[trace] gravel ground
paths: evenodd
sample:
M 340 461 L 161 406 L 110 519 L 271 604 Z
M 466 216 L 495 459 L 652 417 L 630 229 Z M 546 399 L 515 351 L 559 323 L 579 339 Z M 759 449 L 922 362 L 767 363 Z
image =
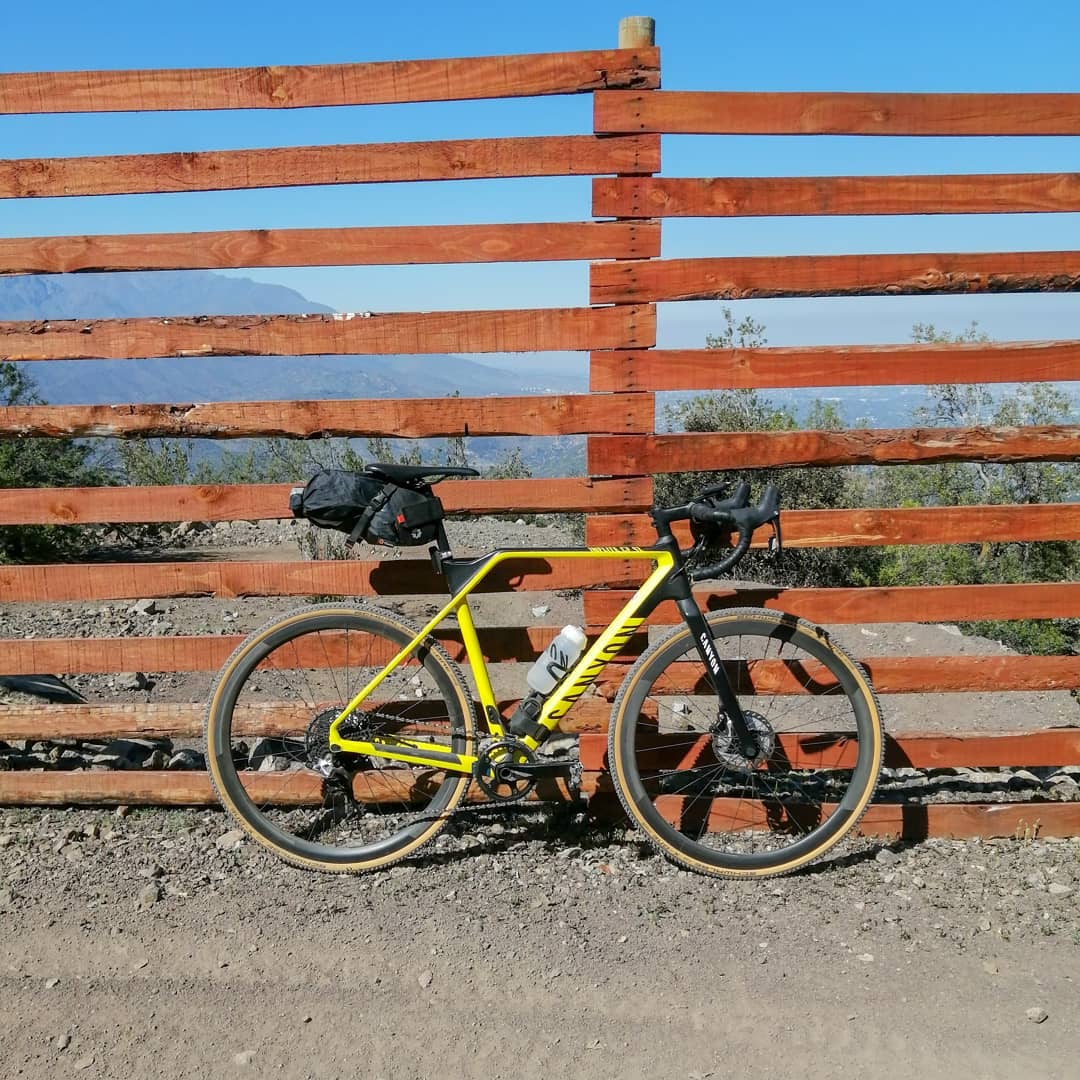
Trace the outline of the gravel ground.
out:
M 6 1077 L 216 1077 L 238 1075 L 291 1077 L 574 1076 L 877 1076 L 1076 1077 L 1080 1051 L 1080 842 L 979 843 L 935 842 L 883 849 L 863 842 L 811 873 L 756 883 L 714 881 L 679 872 L 620 829 L 583 828 L 565 815 L 500 810 L 467 814 L 436 853 L 378 875 L 341 879 L 297 872 L 241 838 L 219 812 L 8 812 L 0 816 L 0 990 L 4 1003 L 0 1049 Z

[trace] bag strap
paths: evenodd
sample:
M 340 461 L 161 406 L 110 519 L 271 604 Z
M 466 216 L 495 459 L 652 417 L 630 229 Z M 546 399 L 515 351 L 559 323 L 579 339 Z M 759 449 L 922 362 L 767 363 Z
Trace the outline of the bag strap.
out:
M 370 501 L 345 541 L 345 545 L 350 548 L 363 538 L 374 517 L 387 503 L 396 489 L 395 485 L 387 483 L 380 490 Z

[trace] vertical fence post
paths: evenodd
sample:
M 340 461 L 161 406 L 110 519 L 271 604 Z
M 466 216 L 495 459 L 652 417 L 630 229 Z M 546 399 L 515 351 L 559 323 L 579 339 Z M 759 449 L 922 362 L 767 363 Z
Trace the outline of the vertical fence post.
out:
M 618 48 L 652 48 L 655 43 L 655 19 L 647 16 L 629 16 L 620 20 L 618 32 Z M 586 543 L 609 544 L 615 542 L 610 539 L 596 540 L 602 531 L 603 515 L 591 514 L 586 517 Z M 586 626 L 596 628 L 606 625 L 606 618 L 592 615 L 593 597 L 586 591 L 583 602 Z M 618 479 L 631 479 L 633 472 L 619 473 Z M 628 387 L 615 387 L 614 393 L 628 392 Z M 588 436 L 586 442 L 589 447 L 593 446 L 595 436 Z M 644 223 L 651 219 L 644 217 L 634 219 Z M 652 427 L 655 431 L 656 419 L 654 414 Z M 594 97 L 605 92 L 601 90 L 594 93 Z M 595 354 L 590 354 L 590 365 Z M 651 502 L 651 482 L 650 478 L 650 498 Z M 590 386 L 594 381 L 590 377 Z
M 655 45 L 655 21 L 652 17 L 644 16 L 627 16 L 620 20 L 619 27 L 618 45 L 619 49 L 650 47 Z

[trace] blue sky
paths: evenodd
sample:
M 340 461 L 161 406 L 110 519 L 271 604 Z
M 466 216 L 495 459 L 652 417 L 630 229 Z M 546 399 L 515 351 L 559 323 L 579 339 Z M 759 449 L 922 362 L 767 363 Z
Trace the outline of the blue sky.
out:
M 323 63 L 614 47 L 620 16 L 655 14 L 666 89 L 1033 91 L 1080 91 L 1080 5 L 1064 0 L 1025 5 L 987 0 L 977 5 L 909 2 L 891 9 L 854 2 L 678 3 L 632 8 L 622 2 L 544 3 L 285 4 L 280 2 L 70 3 L 4 4 L 0 42 L 0 71 Z M 589 215 L 590 182 L 582 178 L 300 188 L 253 192 L 0 201 L 0 236 L 279 227 L 584 219 Z M 0 118 L 0 157 L 22 157 L 584 132 L 591 130 L 590 97 L 572 97 L 311 110 Z M 1080 138 L 925 139 L 907 138 L 738 138 L 664 137 L 663 173 L 671 176 L 1006 172 L 1080 172 Z M 789 218 L 665 222 L 663 254 L 668 257 L 859 252 L 1075 249 L 1080 247 L 1080 214 L 907 217 Z M 732 305 L 766 323 L 771 344 L 905 340 L 916 320 L 958 329 L 975 319 L 996 339 L 1080 337 L 1080 295 L 760 301 Z M 250 277 L 290 285 L 311 298 L 348 311 L 577 305 L 587 302 L 587 269 L 582 263 L 475 267 L 330 268 L 252 271 Z M 661 345 L 698 346 L 717 320 L 715 303 L 662 305 Z

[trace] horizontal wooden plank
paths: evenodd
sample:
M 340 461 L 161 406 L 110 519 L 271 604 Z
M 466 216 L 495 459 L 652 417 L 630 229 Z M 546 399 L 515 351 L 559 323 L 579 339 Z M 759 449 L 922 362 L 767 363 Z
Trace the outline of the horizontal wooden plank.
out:
M 598 132 L 660 132 L 672 134 L 883 135 L 936 136 L 973 135 L 1080 135 L 1080 93 L 895 93 L 664 91 L 645 93 L 630 90 L 594 95 L 594 130 Z
M 0 489 L 0 525 L 46 524 L 61 525 L 144 522 L 260 520 L 292 518 L 287 504 L 292 484 L 252 484 L 125 487 Z M 615 510 L 640 511 L 651 506 L 652 484 L 648 478 L 593 480 L 586 478 L 534 478 L 519 480 L 471 480 L 440 485 L 438 493 L 448 513 L 476 515 L 509 512 L 550 512 Z
M 793 466 L 860 465 L 965 461 L 1070 461 L 1080 457 L 1080 425 L 1054 425 L 1039 427 L 1003 428 L 932 428 L 732 433 L 678 433 L 644 436 L 598 436 L 589 439 L 587 450 L 588 470 L 591 475 L 638 475 L 709 469 L 755 469 Z
M 168 737 L 176 739 L 197 739 L 203 736 L 206 708 L 203 702 L 157 703 L 111 703 L 104 704 L 0 706 L 0 740 L 48 740 L 62 738 L 101 740 L 130 737 Z M 233 734 L 245 736 L 288 735 L 307 728 L 312 714 L 311 705 L 274 702 L 258 705 L 239 706 L 234 716 Z M 577 703 L 572 714 L 560 723 L 559 731 L 606 731 L 611 702 L 602 698 L 590 697 Z M 511 716 L 519 701 L 512 699 L 498 703 L 503 716 Z
M 785 547 L 847 547 L 1058 540 L 1080 539 L 1080 504 L 1061 504 L 870 509 L 784 510 L 781 519 Z M 586 526 L 586 542 L 591 546 L 647 545 L 656 542 L 656 533 L 649 518 L 641 514 L 589 516 Z M 692 540 L 688 521 L 672 525 L 681 545 L 688 548 Z M 752 546 L 760 548 L 766 547 L 768 530 L 758 530 Z
M 1080 173 L 1050 173 L 1044 174 L 917 175 L 895 176 L 734 177 L 698 178 L 668 177 L 644 178 L 596 178 L 593 182 L 593 216 L 625 218 L 790 216 L 1065 212 L 1080 211 Z
M 570 308 L 406 313 L 341 313 L 330 315 L 265 315 L 77 320 L 0 321 L 0 359 L 27 361 L 62 359 L 124 359 L 154 357 L 365 354 L 376 355 L 512 352 L 648 347 L 655 343 L 655 308 L 647 305 L 622 308 Z
M 165 562 L 26 565 L 0 564 L 0 594 L 6 602 L 50 603 L 59 601 L 192 596 L 240 597 L 244 596 L 387 595 L 439 594 L 446 591 L 445 578 L 435 574 L 427 558 L 399 560 L 355 560 L 243 562 Z M 478 588 L 482 592 L 500 592 L 512 587 L 526 591 L 572 589 L 591 585 L 636 586 L 647 573 L 646 560 L 577 559 L 569 560 L 529 558 L 498 566 Z
M 541 395 L 513 398 L 464 398 L 337 400 L 45 406 L 0 406 L 0 439 L 14 439 L 27 436 L 68 437 L 190 437 L 224 439 L 279 436 L 300 438 L 373 435 L 408 437 L 583 434 L 593 432 L 645 432 L 653 428 L 654 403 L 652 394 L 575 395 Z
M 953 768 L 1046 767 L 1080 764 L 1080 728 L 1021 732 L 908 733 L 886 737 L 884 765 L 889 768 Z M 778 735 L 787 759 L 795 768 L 853 768 L 857 746 L 853 740 L 838 741 L 834 736 L 801 732 L 788 732 Z M 609 769 L 606 734 L 589 733 L 580 735 L 579 748 L 582 768 L 590 772 Z M 662 767 L 665 741 L 681 756 L 689 756 L 692 732 L 657 736 L 648 767 Z M 702 750 L 708 750 L 709 735 L 703 735 Z M 638 755 L 642 768 L 646 767 L 641 750 Z
M 1075 618 L 1080 609 L 1080 582 L 1056 583 L 801 589 L 761 586 L 743 588 L 698 586 L 694 593 L 703 608 L 712 610 L 735 606 L 759 606 L 792 613 L 817 623 L 960 622 L 999 619 Z M 584 596 L 586 622 L 590 626 L 606 626 L 633 595 L 624 590 L 589 591 Z M 680 621 L 675 606 L 663 603 L 649 619 L 655 624 L 668 624 Z
M 591 175 L 601 173 L 647 174 L 660 170 L 659 137 L 654 135 L 606 137 L 572 135 L 376 144 L 287 147 L 85 157 L 0 160 L 0 198 L 57 197 L 247 189 L 275 187 L 521 177 Z
M 115 673 L 128 671 L 167 672 L 217 671 L 243 638 L 236 635 L 185 636 L 155 637 L 0 639 L 0 675 L 21 675 L 31 673 Z M 485 657 L 496 662 L 534 659 L 558 635 L 559 627 L 491 627 L 478 630 Z M 464 650 L 457 632 L 439 629 L 434 635 L 456 662 L 464 659 Z M 326 665 L 327 655 L 311 657 L 313 666 Z
M 545 222 L 520 224 L 401 226 L 327 229 L 297 229 L 12 238 L 0 239 L 0 275 L 171 269 L 210 269 L 268 267 L 482 263 L 651 257 L 660 255 L 660 223 L 646 222 Z
M 185 69 L 24 72 L 0 74 L 0 114 L 246 109 L 278 109 L 569 94 L 617 88 L 651 88 L 659 85 L 659 50 L 643 48 L 364 63 Z
M 934 803 L 921 805 L 875 804 L 870 806 L 856 828 L 856 835 L 884 838 L 898 837 L 913 840 L 935 837 L 953 839 L 1063 837 L 1080 836 L 1080 803 Z M 748 828 L 769 829 L 778 827 L 774 812 L 751 800 L 735 799 L 713 799 L 708 814 L 708 831 L 719 832 Z M 690 805 L 684 796 L 660 796 L 655 804 L 662 815 L 675 825 Z M 786 808 L 783 817 L 786 824 L 794 815 L 799 832 L 810 826 L 810 820 L 799 821 L 797 808 Z M 698 801 L 693 806 L 695 832 L 704 810 Z M 817 806 L 808 809 L 816 825 Z M 823 808 L 827 817 L 832 808 L 827 805 Z
M 1080 289 L 1080 251 L 1047 252 L 775 256 L 674 259 L 600 263 L 591 266 L 591 302 L 596 304 L 659 301 L 817 296 L 847 296 L 1027 292 L 1065 292 Z
M 0 805 L 215 806 L 219 803 L 205 771 L 134 770 L 114 772 L 71 771 L 55 772 L 20 771 L 0 773 Z M 313 772 L 284 773 L 242 772 L 241 782 L 257 801 L 296 806 L 317 805 L 321 798 L 322 779 Z M 354 779 L 354 796 L 362 803 L 398 803 L 409 800 L 414 785 L 423 785 L 423 793 L 430 799 L 430 783 L 441 781 L 442 777 L 403 769 L 358 772 Z M 568 800 L 569 794 L 563 781 L 546 780 L 529 797 L 530 801 Z M 475 785 L 466 798 L 473 803 L 487 799 Z
M 948 383 L 982 383 L 1072 380 L 1080 379 L 1080 340 L 965 344 L 783 347 L 748 349 L 675 349 L 599 351 L 591 354 L 590 387 L 595 391 L 727 389 L 893 385 L 938 385 Z

